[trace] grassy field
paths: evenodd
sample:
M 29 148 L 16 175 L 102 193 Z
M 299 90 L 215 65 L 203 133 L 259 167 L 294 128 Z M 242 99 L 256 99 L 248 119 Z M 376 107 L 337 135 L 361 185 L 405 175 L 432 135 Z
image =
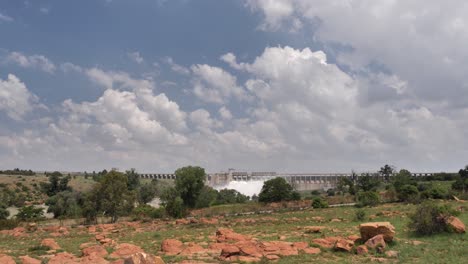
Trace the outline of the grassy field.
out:
M 263 241 L 278 240 L 281 235 L 287 241 L 306 241 L 312 245 L 312 239 L 321 237 L 359 235 L 358 225 L 361 223 L 355 220 L 356 207 L 341 207 L 339 208 L 313 209 L 299 211 L 279 212 L 268 214 L 257 214 L 245 216 L 222 217 L 218 225 L 193 224 L 187 225 L 177 225 L 171 221 L 156 221 L 149 223 L 141 223 L 137 229 L 128 227 L 121 230 L 117 233 L 111 233 L 110 237 L 120 243 L 127 242 L 140 246 L 147 252 L 160 255 L 160 243 L 167 238 L 174 238 L 186 242 L 195 242 L 205 247 L 211 242 L 218 227 L 229 227 L 242 234 L 249 235 Z M 388 259 L 402 263 L 465 263 L 468 258 L 468 234 L 443 234 L 427 237 L 419 237 L 411 233 L 407 228 L 408 220 L 408 214 L 414 210 L 415 205 L 393 204 L 386 204 L 372 208 L 365 208 L 367 221 L 389 221 L 395 226 L 397 234 L 395 242 L 389 245 L 389 249 L 399 251 L 399 259 Z M 42 238 L 50 237 L 48 233 L 42 232 L 36 232 L 24 237 L 15 238 L 9 235 L 0 234 L 0 253 L 5 253 L 17 257 L 24 255 L 38 257 L 46 253 L 38 247 Z M 371 257 L 385 257 L 381 255 L 360 256 L 349 253 L 335 252 L 324 248 L 319 255 L 301 255 L 281 258 L 277 263 L 362 263 L 371 262 Z M 94 240 L 94 235 L 90 234 L 85 230 L 77 228 L 69 228 L 71 234 L 55 239 L 66 251 L 80 256 L 79 244 Z M 322 233 L 312 234 L 304 234 L 304 226 L 321 225 L 327 227 Z M 162 256 L 168 263 L 178 262 L 186 258 L 178 256 L 174 257 Z M 468 214 L 464 211 L 459 217 L 463 222 L 468 223 Z M 454 208 L 462 206 L 464 203 L 433 201 L 439 203 L 450 203 Z M 318 216 L 322 217 L 324 222 L 316 222 L 312 218 Z M 421 241 L 421 245 L 414 245 L 412 241 Z M 333 221 L 330 219 L 339 219 L 339 222 Z

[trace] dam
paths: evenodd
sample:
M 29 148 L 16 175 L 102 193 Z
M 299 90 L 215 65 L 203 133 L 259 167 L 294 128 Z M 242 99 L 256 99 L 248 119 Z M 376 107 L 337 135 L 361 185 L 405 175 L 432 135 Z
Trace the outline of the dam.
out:
M 335 188 L 340 178 L 344 177 L 356 181 L 360 174 L 346 173 L 288 173 L 266 172 L 253 172 L 237 171 L 233 169 L 230 169 L 226 172 L 211 173 L 207 174 L 207 179 L 206 184 L 215 188 L 221 186 L 225 186 L 234 181 L 248 182 L 252 181 L 264 181 L 278 177 L 283 178 L 297 190 L 300 191 L 326 189 Z M 144 173 L 139 176 L 145 179 L 170 180 L 176 180 L 176 174 L 159 173 Z M 412 177 L 418 177 L 431 176 L 437 173 L 412 173 Z M 374 172 L 369 174 L 373 175 L 378 174 Z

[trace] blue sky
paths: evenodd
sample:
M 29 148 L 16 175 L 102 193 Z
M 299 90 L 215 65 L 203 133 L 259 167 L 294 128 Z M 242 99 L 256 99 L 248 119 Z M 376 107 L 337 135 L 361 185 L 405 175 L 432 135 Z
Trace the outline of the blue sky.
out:
M 181 166 L 192 164 L 204 166 L 209 172 L 232 168 L 249 170 L 306 171 L 315 172 L 326 171 L 375 170 L 386 163 L 416 171 L 454 171 L 465 165 L 468 104 L 467 53 L 464 44 L 468 38 L 468 21 L 463 14 L 468 9 L 463 0 L 444 5 L 436 1 L 414 1 L 406 2 L 358 0 L 351 1 L 261 0 L 227 1 L 203 0 L 158 1 L 154 0 L 26 1 L 7 0 L 0 3 L 0 137 L 0 168 L 18 167 L 35 169 L 92 170 L 113 167 L 124 169 L 133 167 L 146 172 L 170 172 Z

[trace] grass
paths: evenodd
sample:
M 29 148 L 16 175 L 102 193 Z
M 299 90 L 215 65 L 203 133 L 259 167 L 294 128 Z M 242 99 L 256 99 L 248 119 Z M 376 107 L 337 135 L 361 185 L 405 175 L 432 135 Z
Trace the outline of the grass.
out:
M 311 245 L 312 239 L 327 236 L 346 236 L 359 234 L 358 226 L 361 222 L 355 220 L 355 214 L 358 209 L 351 207 L 339 207 L 337 208 L 311 209 L 302 211 L 286 211 L 267 214 L 256 214 L 244 216 L 224 216 L 218 225 L 195 224 L 191 225 L 176 225 L 171 222 L 159 221 L 142 224 L 143 231 L 137 232 L 130 227 L 117 233 L 112 233 L 108 236 L 120 243 L 131 243 L 139 246 L 149 253 L 160 255 L 160 244 L 164 239 L 173 238 L 186 242 L 196 242 L 206 247 L 218 227 L 229 227 L 242 234 L 246 234 L 264 241 L 278 240 L 280 236 L 285 236 L 287 241 L 306 241 Z M 396 227 L 396 241 L 388 246 L 391 250 L 397 250 L 400 255 L 398 261 L 402 263 L 465 263 L 468 258 L 468 234 L 443 234 L 427 237 L 415 236 L 407 227 L 409 220 L 407 215 L 414 210 L 415 205 L 395 204 L 385 204 L 372 208 L 364 208 L 367 218 L 362 222 L 373 221 L 389 221 Z M 6 235 L 0 235 L 0 250 L 16 257 L 28 254 L 33 257 L 38 257 L 44 253 L 40 250 L 30 251 L 31 248 L 38 247 L 42 239 L 48 237 L 48 234 L 38 232 L 26 237 L 16 238 Z M 313 263 L 317 262 L 334 263 L 362 263 L 371 262 L 371 256 L 362 256 L 323 249 L 321 255 L 302 255 L 281 258 L 277 263 Z M 57 243 L 66 251 L 80 256 L 79 244 L 93 241 L 94 235 L 82 232 L 75 228 L 70 228 L 70 235 L 56 238 Z M 233 205 L 210 208 L 209 214 L 228 211 L 232 212 L 246 205 Z M 321 225 L 327 227 L 322 233 L 312 234 L 305 234 L 304 226 Z M 182 261 L 187 258 L 179 256 L 174 257 L 163 256 L 166 262 L 170 263 Z M 462 213 L 459 217 L 463 222 L 468 223 L 468 213 Z M 396 211 L 399 213 L 386 217 L 381 211 Z M 454 202 L 433 201 L 439 203 L 449 203 L 454 207 L 462 204 Z M 312 218 L 319 216 L 324 218 L 325 222 L 316 222 Z M 411 243 L 416 240 L 424 243 L 416 246 Z M 329 222 L 336 218 L 341 219 L 341 222 Z

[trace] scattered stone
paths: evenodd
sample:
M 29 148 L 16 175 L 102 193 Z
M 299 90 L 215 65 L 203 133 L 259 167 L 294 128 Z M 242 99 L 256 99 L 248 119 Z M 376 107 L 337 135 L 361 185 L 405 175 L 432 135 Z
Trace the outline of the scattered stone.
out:
M 332 219 L 329 221 L 333 223 L 334 222 L 342 222 L 342 220 L 341 219 L 333 218 L 335 219 Z
M 89 256 L 93 255 L 96 256 L 103 257 L 107 256 L 108 253 L 106 249 L 100 245 L 95 245 L 93 246 L 92 246 L 82 249 L 82 252 L 83 256 Z
M 386 251 L 385 254 L 387 257 L 392 258 L 398 258 L 399 254 L 399 252 L 398 251 L 388 250 L 390 251 Z
M 385 248 L 386 246 L 385 239 L 384 241 L 384 237 L 381 233 L 380 235 L 377 235 L 367 240 L 365 244 L 367 247 L 375 249 L 376 248 Z
M 0 254 L 0 263 L 5 264 L 16 264 L 15 260 L 10 256 L 2 254 Z
M 180 254 L 186 256 L 192 255 L 198 253 L 205 252 L 205 249 L 199 245 L 194 243 L 189 243 L 188 246 L 181 251 Z
M 354 243 L 358 242 L 361 238 L 360 236 L 356 235 L 351 235 L 347 237 L 347 240 L 353 241 Z
M 42 240 L 41 245 L 42 246 L 48 247 L 53 250 L 57 250 L 61 248 L 54 239 L 50 238 L 47 238 Z
M 218 242 L 218 245 L 222 245 L 221 252 L 221 256 L 227 258 L 234 255 L 238 255 L 240 254 L 240 250 L 237 246 L 228 244 L 219 244 Z
M 205 218 L 201 218 L 200 222 L 204 224 L 211 224 L 215 225 L 219 223 L 218 219 L 214 218 L 210 219 Z
M 216 232 L 216 237 L 218 242 L 233 241 L 241 241 L 250 240 L 250 238 L 246 236 L 239 234 L 235 232 L 231 229 L 225 228 L 219 228 Z
M 165 263 L 160 257 L 152 255 L 145 253 L 137 253 L 129 257 L 124 260 L 124 264 L 163 264 Z
M 174 239 L 167 239 L 162 242 L 161 248 L 164 253 L 168 255 L 178 255 L 183 249 L 183 244 L 181 241 Z
M 382 263 L 387 261 L 388 260 L 384 258 L 372 257 L 371 256 L 371 261 L 376 262 Z
M 80 264 L 107 264 L 110 262 L 100 256 L 94 255 L 88 255 L 90 256 L 85 256 L 80 259 Z
M 414 240 L 410 242 L 411 244 L 417 246 L 422 244 L 426 244 L 425 243 L 421 241 Z
M 62 252 L 50 258 L 48 264 L 78 264 L 80 260 L 75 256 L 67 252 Z
M 121 243 L 123 244 L 119 244 L 116 249 L 110 256 L 110 257 L 115 258 L 127 258 L 137 253 L 143 253 L 144 251 L 139 247 L 135 245 L 127 243 Z
M 340 240 L 337 240 L 334 246 L 334 249 L 338 251 L 342 251 L 351 252 L 352 248 L 353 250 L 354 242 L 348 240 L 342 239 L 338 239 Z
M 465 226 L 463 222 L 458 218 L 453 216 L 451 216 L 447 218 L 446 217 L 445 222 L 450 229 L 457 233 L 465 233 Z
M 22 264 L 41 264 L 41 261 L 28 256 L 21 256 L 20 258 L 22 262 Z
M 305 252 L 303 253 L 308 254 L 320 254 L 321 252 L 320 248 L 306 248 L 302 250 Z
M 366 241 L 371 238 L 377 235 L 382 234 L 384 238 L 385 241 L 388 242 L 392 241 L 395 235 L 395 229 L 393 225 L 392 226 L 390 222 L 374 222 L 370 223 L 364 223 L 359 226 L 361 237 L 363 241 Z
M 318 245 L 323 248 L 327 248 L 329 249 L 333 248 L 336 242 L 339 238 L 333 237 L 328 237 L 326 238 L 321 238 L 313 239 L 312 241 L 313 243 Z
M 190 223 L 190 221 L 186 219 L 177 219 L 176 222 L 177 225 L 185 225 Z

